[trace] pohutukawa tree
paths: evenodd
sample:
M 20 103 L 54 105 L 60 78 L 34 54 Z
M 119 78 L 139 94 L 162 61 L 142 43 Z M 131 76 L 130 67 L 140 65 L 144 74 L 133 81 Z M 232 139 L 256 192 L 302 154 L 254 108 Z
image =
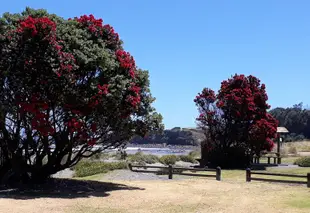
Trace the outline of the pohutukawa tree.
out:
M 35 10 L 28 8 L 21 14 L 4 14 L 0 22 L 0 120 L 0 128 L 1 138 L 0 145 L 3 157 L 7 159 L 7 164 L 12 174 L 19 175 L 26 175 L 33 181 L 43 180 L 60 170 L 73 166 L 83 157 L 88 157 L 107 148 L 121 146 L 135 135 L 144 135 L 148 132 L 162 130 L 161 117 L 151 105 L 154 100 L 150 93 L 149 87 L 148 72 L 137 68 L 134 58 L 122 48 L 122 43 L 118 35 L 111 26 L 103 23 L 102 19 L 97 19 L 92 15 L 86 15 L 76 18 L 66 20 L 58 16 L 49 14 L 44 10 Z
M 253 154 L 259 154 L 264 150 L 271 150 L 274 145 L 273 139 L 276 137 L 276 132 L 278 123 L 267 111 L 270 107 L 267 103 L 268 98 L 264 84 L 260 84 L 260 80 L 253 76 L 236 75 L 231 78 L 222 82 L 220 89 L 216 95 L 213 90 L 205 88 L 202 92 L 198 94 L 194 100 L 200 113 L 197 119 L 198 125 L 205 130 L 206 140 L 202 145 L 202 160 L 206 163 L 210 163 L 211 166 L 234 167 L 243 167 L 248 165 Z

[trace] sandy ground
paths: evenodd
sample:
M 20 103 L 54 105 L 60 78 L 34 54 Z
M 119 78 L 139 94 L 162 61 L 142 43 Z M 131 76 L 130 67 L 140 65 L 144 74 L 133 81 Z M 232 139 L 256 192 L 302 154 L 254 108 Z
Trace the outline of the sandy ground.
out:
M 252 183 L 224 181 L 220 182 L 208 179 L 189 179 L 185 180 L 167 180 L 119 181 L 111 183 L 95 182 L 88 182 L 89 185 L 81 187 L 73 192 L 61 191 L 54 194 L 45 194 L 41 192 L 21 195 L 20 193 L 8 196 L 0 194 L 0 213 L 66 213 L 123 213 L 127 212 L 134 213 L 177 213 L 181 212 L 202 213 L 304 213 L 310 213 L 310 205 L 306 204 L 306 208 L 300 208 L 305 204 L 303 199 L 310 196 L 310 191 L 303 186 L 297 187 L 280 184 L 258 183 Z

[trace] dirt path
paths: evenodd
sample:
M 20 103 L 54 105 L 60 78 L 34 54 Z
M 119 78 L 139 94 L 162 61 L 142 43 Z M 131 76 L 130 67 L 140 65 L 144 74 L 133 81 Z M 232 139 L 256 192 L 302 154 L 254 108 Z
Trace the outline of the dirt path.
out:
M 177 213 L 181 212 L 204 213 L 288 213 L 303 213 L 310 212 L 310 206 L 306 199 L 310 198 L 310 192 L 304 187 L 296 187 L 279 184 L 233 182 L 218 182 L 214 180 L 193 179 L 191 180 L 168 180 L 120 181 L 116 182 L 124 185 L 110 187 L 104 186 L 95 193 L 91 193 L 79 196 L 78 189 L 74 194 L 65 196 L 62 198 L 55 198 L 51 195 L 40 198 L 39 194 L 31 197 L 27 196 L 21 197 L 16 195 L 15 199 L 2 197 L 0 200 L 0 213 L 50 213 L 89 213 L 123 213 L 127 212 L 132 213 Z M 97 190 L 100 185 L 93 185 Z M 106 191 L 100 193 L 104 188 Z M 299 206 L 305 208 L 296 208 Z

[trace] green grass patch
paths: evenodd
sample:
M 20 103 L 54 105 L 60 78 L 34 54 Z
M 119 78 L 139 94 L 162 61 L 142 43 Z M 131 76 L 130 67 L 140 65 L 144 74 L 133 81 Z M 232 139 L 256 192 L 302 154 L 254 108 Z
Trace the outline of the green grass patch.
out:
M 74 176 L 77 177 L 84 177 L 93 175 L 101 173 L 106 173 L 106 172 L 118 169 L 127 169 L 128 167 L 127 163 L 123 161 L 117 162 L 103 162 L 85 161 L 81 161 L 73 168 L 75 172 Z
M 305 193 L 304 197 L 293 198 L 288 201 L 287 202 L 288 205 L 295 208 L 304 209 L 310 209 L 310 205 L 309 194 L 307 194 Z
M 292 164 L 300 157 L 282 157 L 281 159 L 281 163 L 284 164 Z M 268 163 L 268 161 L 267 157 L 262 157 L 264 158 L 260 158 L 260 163 Z M 270 158 L 270 162 L 271 164 L 274 163 L 274 158 Z

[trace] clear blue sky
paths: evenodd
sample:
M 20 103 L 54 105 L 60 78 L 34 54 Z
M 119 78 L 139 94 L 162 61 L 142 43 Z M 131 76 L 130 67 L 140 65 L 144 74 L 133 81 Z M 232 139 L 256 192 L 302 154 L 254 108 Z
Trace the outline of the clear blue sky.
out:
M 269 102 L 273 107 L 280 106 L 287 107 L 299 102 L 310 103 L 310 4 L 309 0 L 262 0 L 258 1 L 240 0 L 229 1 L 219 0 L 158 0 L 154 1 L 138 0 L 96 0 L 81 1 L 77 0 L 53 0 L 49 1 L 37 0 L 13 0 L 1 2 L 0 12 L 20 12 L 27 6 L 46 9 L 50 12 L 66 18 L 78 16 L 84 14 L 92 14 L 103 19 L 107 23 L 111 24 L 120 35 L 125 44 L 125 48 L 134 56 L 139 67 L 150 71 L 151 89 L 153 94 L 157 99 L 155 106 L 162 115 L 167 129 L 177 126 L 184 127 L 195 127 L 195 118 L 198 114 L 192 98 L 204 87 L 209 87 L 218 91 L 221 81 L 236 73 L 243 74 L 252 74 L 258 77 L 266 84 L 269 97 Z

